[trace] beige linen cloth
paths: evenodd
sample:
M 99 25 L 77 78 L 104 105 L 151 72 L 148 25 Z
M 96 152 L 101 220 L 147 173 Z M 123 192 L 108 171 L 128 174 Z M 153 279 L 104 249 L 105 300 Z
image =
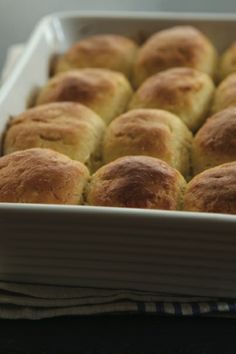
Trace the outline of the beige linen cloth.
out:
M 38 319 L 68 315 L 92 315 L 103 314 L 126 313 L 147 313 L 184 316 L 193 315 L 205 315 L 207 314 L 228 316 L 233 315 L 236 310 L 236 305 L 234 302 L 220 301 L 210 298 L 199 298 L 175 296 L 150 292 L 146 292 L 126 290 L 113 290 L 85 288 L 38 285 L 10 283 L 0 282 L 0 318 L 15 319 Z M 22 44 L 10 48 L 2 75 L 2 81 L 6 80 L 13 67 L 16 63 L 23 48 Z
M 17 319 L 38 319 L 68 315 L 92 315 L 122 313 L 146 313 L 185 316 L 194 315 L 217 314 L 219 315 L 223 313 L 229 315 L 232 311 L 232 307 L 236 304 L 231 304 L 227 302 L 217 301 L 217 299 L 190 297 L 173 296 L 149 292 L 118 290 L 95 289 L 89 288 L 67 287 L 9 283 L 0 282 L 0 318 Z

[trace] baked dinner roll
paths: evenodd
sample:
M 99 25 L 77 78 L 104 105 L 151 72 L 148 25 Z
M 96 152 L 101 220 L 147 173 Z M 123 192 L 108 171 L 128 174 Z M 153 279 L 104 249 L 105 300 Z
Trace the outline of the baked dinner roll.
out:
M 83 191 L 88 180 L 89 176 L 88 169 L 81 163 L 70 159 L 64 155 L 48 149 L 33 148 L 28 150 L 20 151 L 4 156 L 0 158 L 0 202 L 19 203 L 32 203 L 55 204 L 79 204 L 83 202 Z
M 193 165 L 194 173 L 196 174 L 204 170 L 227 162 L 236 161 L 236 107 L 232 107 L 225 110 L 221 111 L 217 113 L 207 120 L 207 122 L 203 125 L 194 138 L 193 145 Z
M 105 163 L 111 162 L 119 157 L 131 155 L 146 155 L 158 158 L 165 161 L 178 170 L 185 176 L 189 176 L 189 167 L 190 152 L 192 140 L 192 134 L 181 120 L 173 114 L 163 110 L 147 109 L 132 110 L 120 116 L 113 121 L 108 128 L 105 135 L 103 147 L 103 158 Z
M 236 72 L 236 42 L 234 42 L 223 54 L 220 61 L 219 75 L 218 75 L 220 80 L 223 80 L 227 76 L 232 73 Z
M 78 69 L 90 67 L 97 68 L 105 68 L 121 72 L 129 78 L 130 76 L 138 46 L 133 40 L 119 35 L 111 34 L 106 34 L 104 35 L 95 35 L 81 40 L 73 45 L 58 61 L 55 72 L 59 72 L 74 69 Z
M 123 112 L 127 106 L 132 94 L 132 89 L 128 81 L 123 74 L 113 71 L 105 69 L 83 69 L 62 73 L 51 79 L 39 93 L 36 104 L 38 105 L 52 102 L 71 101 L 81 103 L 95 111 L 99 115 L 100 115 L 107 124 L 115 117 Z
M 140 108 L 157 108 L 169 111 L 179 116 L 189 129 L 195 131 L 203 124 L 209 109 L 214 91 L 214 84 L 208 75 L 190 68 L 173 68 L 154 75 L 146 80 L 135 93 L 129 105 L 129 109 Z
M 93 175 L 87 191 L 87 203 L 90 205 L 101 206 L 122 207 L 175 210 L 181 208 L 183 195 L 186 182 L 180 173 L 165 162 L 158 159 L 146 156 L 130 156 L 120 158 L 102 167 Z
M 212 106 L 212 113 L 214 113 L 225 109 L 226 108 L 236 106 L 236 73 L 233 73 L 226 77 L 217 88 L 215 92 L 215 93 Z
M 64 102 L 60 103 L 53 103 L 36 107 L 28 110 L 10 121 L 8 128 L 5 135 L 4 144 L 4 153 L 8 154 L 19 150 L 23 150 L 36 147 L 45 148 L 49 148 L 64 154 L 72 159 L 80 161 L 84 163 L 88 166 L 93 169 L 93 165 L 99 162 L 100 156 L 101 141 L 105 130 L 105 125 L 103 121 L 98 115 L 88 108 L 80 104 L 69 102 Z
M 211 76 L 215 76 L 217 61 L 217 52 L 209 40 L 200 31 L 193 27 L 189 26 L 177 26 L 172 28 L 160 31 L 151 36 L 141 48 L 137 56 L 134 67 L 134 83 L 137 87 L 147 78 L 152 75 L 161 71 L 174 67 L 188 67 L 196 69 L 205 73 Z
M 236 161 L 234 162 L 228 163 L 214 167 L 203 172 L 193 178 L 188 185 L 184 199 L 184 209 L 191 211 L 208 212 L 223 213 L 236 214 Z

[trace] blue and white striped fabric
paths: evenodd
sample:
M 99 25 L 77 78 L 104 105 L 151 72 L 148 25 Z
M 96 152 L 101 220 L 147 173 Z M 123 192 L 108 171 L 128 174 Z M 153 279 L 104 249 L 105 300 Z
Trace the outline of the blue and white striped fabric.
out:
M 236 302 L 211 302 L 187 302 L 183 303 L 179 302 L 161 302 L 151 303 L 153 302 L 147 303 L 137 303 L 138 312 L 147 313 L 152 313 L 181 316 L 197 316 L 205 314 L 225 313 L 229 313 L 236 312 Z
M 151 292 L 147 292 L 124 290 L 79 288 L 24 284 L 6 283 L 0 282 L 0 318 L 17 319 L 37 319 L 62 316 L 67 315 L 77 315 L 120 314 L 134 313 L 139 314 L 149 314 L 173 316 L 221 316 L 229 317 L 236 316 L 236 301 L 230 300 L 223 300 L 199 297 L 189 297 L 165 294 L 159 294 Z

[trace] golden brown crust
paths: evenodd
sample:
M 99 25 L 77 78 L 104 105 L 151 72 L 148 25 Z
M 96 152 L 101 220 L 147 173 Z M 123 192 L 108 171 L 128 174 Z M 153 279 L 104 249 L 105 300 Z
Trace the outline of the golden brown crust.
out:
M 121 72 L 128 77 L 130 76 L 131 70 L 138 47 L 134 41 L 128 38 L 122 36 L 111 34 L 104 35 L 97 35 L 86 38 L 74 44 L 59 60 L 56 67 L 56 72 L 66 71 L 73 69 L 78 69 L 90 67 L 91 68 L 105 68 Z
M 236 108 L 231 107 L 216 114 L 209 118 L 196 135 L 194 139 L 193 146 L 193 165 L 195 174 L 200 172 L 205 169 L 228 162 L 236 160 Z
M 150 37 L 140 50 L 134 67 L 134 81 L 136 86 L 139 86 L 147 77 L 164 70 L 174 67 L 188 67 L 196 69 L 212 76 L 215 75 L 217 60 L 217 54 L 215 49 L 208 39 L 199 31 L 195 28 L 190 26 L 177 26 L 156 33 Z
M 212 113 L 215 113 L 225 109 L 225 108 L 232 107 L 236 106 L 236 73 L 233 73 L 226 77 L 220 84 L 217 88 L 215 92 L 215 93 L 212 106 Z
M 174 210 L 180 208 L 183 194 L 183 190 L 185 186 L 185 181 L 179 172 L 171 167 L 163 161 L 151 157 L 143 156 L 131 156 L 120 158 L 99 169 L 93 176 L 87 194 L 87 200 L 88 204 L 93 205 L 120 207 L 159 209 Z
M 214 89 L 214 85 L 211 79 L 206 74 L 190 68 L 173 68 L 154 75 L 147 79 L 134 94 L 129 106 L 130 109 L 139 108 L 158 108 L 166 110 L 178 115 L 191 130 L 195 131 L 203 123 L 213 95 Z
M 189 169 L 190 149 L 192 141 L 192 135 L 185 125 L 181 121 L 178 117 L 166 111 L 154 109 L 136 109 L 123 114 L 115 119 L 109 126 L 105 135 L 103 147 L 103 158 L 105 163 L 111 162 L 119 157 L 131 155 L 145 155 L 155 157 L 165 161 L 178 170 L 186 177 L 189 173 Z
M 89 173 L 86 167 L 79 162 L 70 159 L 63 155 L 48 149 L 41 149 L 35 148 L 10 154 L 0 158 L 0 202 L 19 203 L 32 203 L 55 204 L 78 204 L 82 202 L 82 193 L 89 177 Z
M 36 104 L 39 105 L 54 102 L 71 101 L 81 103 L 95 111 L 99 115 L 107 122 L 113 119 L 118 114 L 122 113 L 125 109 L 132 95 L 132 90 L 130 85 L 126 78 L 120 73 L 104 69 L 81 69 L 59 74 L 50 80 L 46 85 L 39 93 Z
M 71 158 L 90 165 L 92 156 L 99 153 L 98 151 L 105 129 L 105 125 L 101 118 L 91 110 L 84 106 L 76 103 L 68 102 L 64 103 L 52 103 L 34 108 L 26 111 L 10 121 L 5 135 L 4 144 L 4 154 L 8 154 L 19 150 L 23 150 L 35 147 L 49 148 L 64 154 Z
M 108 75 L 107 77 L 108 72 L 104 70 L 88 69 L 80 71 L 72 71 L 60 74 L 55 77 L 49 81 L 44 90 L 41 91 L 37 100 L 37 104 L 42 104 L 52 102 L 70 101 L 82 103 L 86 105 L 91 105 L 98 100 L 101 96 L 97 94 L 104 91 L 109 94 L 114 94 L 115 85 Z
M 221 213 L 236 214 L 236 162 L 231 162 L 207 170 L 194 177 L 192 181 L 188 184 L 184 200 L 184 210 L 206 212 Z
M 221 58 L 219 68 L 219 75 L 218 73 L 219 80 L 223 80 L 224 79 L 230 74 L 236 72 L 236 42 L 233 42 L 231 46 L 224 52 Z

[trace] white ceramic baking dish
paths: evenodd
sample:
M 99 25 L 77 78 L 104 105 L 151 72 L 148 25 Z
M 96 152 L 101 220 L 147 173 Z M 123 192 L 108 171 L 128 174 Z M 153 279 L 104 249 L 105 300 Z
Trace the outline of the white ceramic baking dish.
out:
M 1 203 L 0 208 L 0 280 L 61 285 L 146 290 L 157 291 L 166 293 L 229 297 L 236 297 L 236 216 L 209 214 L 95 207 L 9 204 Z M 56 53 L 63 51 L 79 38 L 97 33 L 117 33 L 139 38 L 146 36 L 155 31 L 178 24 L 192 24 L 208 35 L 220 51 L 236 39 L 236 16 L 150 13 L 127 14 L 87 14 L 78 12 L 52 15 L 43 19 L 34 32 L 23 55 L 14 71 L 0 91 L 0 132 L 4 131 L 8 118 L 25 110 L 29 98 L 36 89 L 48 80 L 48 70 L 50 58 Z

